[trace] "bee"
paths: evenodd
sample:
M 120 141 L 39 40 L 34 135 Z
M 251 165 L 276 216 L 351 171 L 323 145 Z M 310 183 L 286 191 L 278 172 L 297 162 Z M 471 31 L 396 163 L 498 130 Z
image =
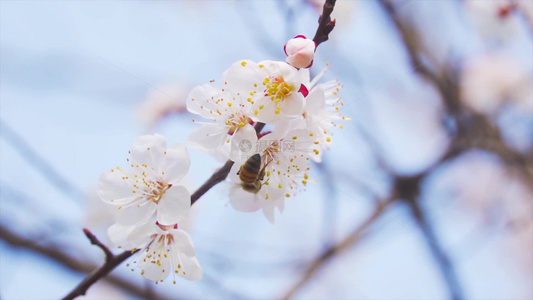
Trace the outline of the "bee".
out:
M 260 190 L 262 185 L 261 181 L 264 179 L 265 173 L 265 169 L 268 163 L 261 168 L 261 158 L 260 154 L 254 154 L 242 165 L 237 173 L 241 181 L 241 185 L 244 190 L 252 193 L 256 193 Z

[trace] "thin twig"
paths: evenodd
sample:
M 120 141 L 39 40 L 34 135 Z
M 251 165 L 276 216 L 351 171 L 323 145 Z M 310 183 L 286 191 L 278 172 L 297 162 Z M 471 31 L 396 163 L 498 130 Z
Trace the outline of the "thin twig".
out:
M 295 295 L 295 293 L 308 283 L 316 274 L 330 259 L 352 247 L 357 242 L 358 242 L 363 235 L 368 229 L 386 210 L 396 197 L 392 196 L 383 202 L 379 202 L 374 211 L 362 224 L 357 227 L 344 239 L 339 243 L 330 247 L 311 263 L 304 273 L 304 275 L 283 297 L 283 299 L 289 299 Z
M 100 241 L 92 234 L 89 236 L 85 230 L 84 231 L 91 242 L 104 250 L 106 257 L 106 261 L 101 267 L 96 269 L 92 272 L 77 286 L 66 296 L 62 300 L 70 300 L 82 295 L 85 295 L 88 289 L 95 283 L 102 278 L 103 278 L 119 265 L 139 250 L 126 251 L 118 255 L 108 254 L 105 249 L 109 250 L 108 248 L 102 245 Z
M 84 233 L 88 237 L 92 244 L 96 245 L 103 250 L 106 255 L 106 262 L 100 267 L 91 273 L 75 288 L 63 300 L 72 299 L 81 295 L 85 295 L 87 289 L 100 279 L 106 276 L 111 271 L 139 250 L 126 251 L 118 255 L 115 255 L 92 234 L 88 229 L 84 229 Z M 229 160 L 218 170 L 199 188 L 191 195 L 191 205 L 195 203 L 201 196 L 214 186 L 226 178 L 233 164 L 233 161 Z M 260 133 L 266 124 L 258 122 L 254 127 L 257 133 Z
M 422 232 L 435 259 L 438 261 L 438 265 L 442 274 L 445 278 L 445 281 L 449 287 L 450 299 L 458 300 L 461 299 L 465 299 L 464 294 L 453 264 L 446 252 L 440 244 L 438 239 L 431 225 L 426 218 L 418 203 L 417 199 L 412 199 L 415 201 L 408 201 L 413 216 L 416 221 L 418 226 Z
M 110 249 L 101 242 L 99 240 L 89 229 L 85 228 L 84 227 L 83 231 L 92 244 L 97 246 L 102 249 L 102 250 L 105 254 L 106 258 L 106 263 L 110 261 L 114 256 Z
M 316 45 L 316 47 L 323 42 L 327 41 L 329 38 L 329 34 L 334 28 L 337 20 L 331 20 L 331 13 L 333 12 L 336 0 L 326 0 L 324 4 L 322 14 L 319 19 L 319 25 L 313 39 Z
M 81 261 L 72 255 L 69 251 L 65 251 L 63 247 L 48 245 L 42 245 L 37 243 L 32 239 L 25 238 L 10 230 L 6 227 L 0 224 L 0 239 L 1 239 L 14 247 L 26 249 L 41 255 L 50 259 L 73 271 L 86 273 L 98 267 L 96 265 L 86 261 Z M 112 274 L 105 278 L 105 280 L 127 292 L 140 297 L 144 296 L 145 291 L 136 284 Z M 161 299 L 161 295 L 157 295 L 153 298 Z

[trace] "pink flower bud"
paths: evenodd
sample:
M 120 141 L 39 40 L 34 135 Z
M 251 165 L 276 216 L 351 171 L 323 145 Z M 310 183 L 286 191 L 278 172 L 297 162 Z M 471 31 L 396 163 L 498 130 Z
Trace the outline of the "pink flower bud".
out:
M 314 58 L 314 54 L 316 47 L 315 43 L 311 40 L 302 35 L 299 35 L 294 38 L 290 40 L 285 44 L 284 49 L 285 53 L 287 57 L 286 61 L 291 65 L 297 68 L 307 68 L 311 67 Z

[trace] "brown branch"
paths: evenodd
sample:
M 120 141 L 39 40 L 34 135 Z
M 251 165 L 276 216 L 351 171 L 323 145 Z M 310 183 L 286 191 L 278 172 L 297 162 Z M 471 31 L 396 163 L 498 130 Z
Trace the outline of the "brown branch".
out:
M 1 239 L 14 247 L 26 249 L 48 258 L 73 271 L 87 273 L 99 266 L 85 261 L 81 261 L 75 257 L 70 252 L 63 250 L 62 247 L 51 245 L 42 245 L 35 242 L 34 240 L 22 237 L 0 224 L 0 239 Z M 140 297 L 144 297 L 145 293 L 145 290 L 136 284 L 115 275 L 110 275 L 105 278 L 105 280 L 127 292 Z M 161 299 L 161 296 L 155 295 L 154 298 Z
M 100 267 L 92 272 L 76 287 L 66 296 L 62 300 L 69 300 L 85 294 L 90 287 L 99 280 L 109 274 L 111 271 L 139 250 L 126 251 L 118 255 L 112 254 L 110 250 L 97 239 L 88 229 L 84 229 L 84 232 L 91 242 L 91 243 L 96 245 L 102 249 L 106 255 L 106 260 L 104 264 Z
M 320 268 L 321 268 L 335 256 L 347 250 L 360 240 L 369 227 L 386 211 L 390 204 L 392 204 L 395 198 L 393 195 L 383 202 L 379 202 L 374 211 L 362 224 L 357 227 L 343 240 L 339 243 L 330 247 L 311 263 L 304 273 L 304 275 L 283 297 L 283 299 L 289 299 L 294 296 L 296 292 L 300 290 L 304 286 L 316 275 Z
M 105 254 L 106 258 L 106 263 L 110 261 L 113 257 L 114 255 L 109 248 L 99 241 L 97 237 L 87 228 L 84 228 L 83 231 L 84 233 L 87 237 L 90 240 L 91 244 L 95 245 L 102 249 L 102 250 Z
M 103 265 L 91 273 L 75 288 L 62 300 L 73 299 L 78 296 L 83 295 L 87 292 L 88 288 L 100 279 L 104 277 L 115 268 L 139 250 L 126 251 L 118 255 L 115 255 L 92 234 L 88 229 L 84 229 L 84 233 L 88 237 L 92 244 L 96 245 L 103 250 L 106 255 L 106 260 Z M 201 186 L 191 195 L 191 205 L 193 204 L 210 189 L 226 178 L 233 164 L 233 161 L 229 160 L 218 170 Z M 261 132 L 265 125 L 264 123 L 258 122 L 254 127 L 257 133 Z
M 329 34 L 334 28 L 337 20 L 331 20 L 331 13 L 333 12 L 336 0 L 326 0 L 324 4 L 322 14 L 319 19 L 319 25 L 313 39 L 316 45 L 316 47 L 323 42 L 327 41 L 329 38 Z

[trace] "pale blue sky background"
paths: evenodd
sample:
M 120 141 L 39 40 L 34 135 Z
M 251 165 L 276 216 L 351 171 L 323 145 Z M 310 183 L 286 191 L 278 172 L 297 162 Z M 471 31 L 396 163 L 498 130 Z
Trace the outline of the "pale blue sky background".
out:
M 284 60 L 283 44 L 296 34 L 314 35 L 317 11 L 291 0 L 294 22 L 287 23 L 282 6 L 272 1 L 45 1 L 0 1 L 0 118 L 61 175 L 85 195 L 95 191 L 99 174 L 110 167 L 124 164 L 130 144 L 144 131 L 137 117 L 137 109 L 146 95 L 162 82 L 183 81 L 196 86 L 217 78 L 237 59 Z M 338 78 L 344 85 L 345 115 L 356 119 L 335 134 L 333 146 L 324 159 L 334 181 L 330 190 L 322 183 L 325 179 L 315 166 L 313 176 L 320 181 L 298 197 L 286 201 L 286 210 L 272 226 L 260 213 L 248 214 L 236 212 L 228 205 L 226 185 L 221 184 L 210 191 L 196 204 L 194 220 L 190 230 L 204 273 L 225 289 L 238 293 L 243 298 L 278 298 L 300 275 L 298 267 L 317 256 L 327 242 L 340 240 L 372 210 L 372 200 L 354 182 L 361 179 L 382 195 L 388 184 L 377 167 L 370 149 L 357 129 L 359 123 L 379 139 L 393 169 L 406 175 L 419 172 L 436 160 L 448 140 L 442 133 L 431 129 L 431 116 L 437 116 L 439 104 L 433 91 L 415 80 L 398 40 L 377 4 L 371 0 L 338 4 L 339 21 L 331 40 L 320 46 L 312 71 L 316 74 L 328 61 L 331 67 L 325 79 Z M 372 299 L 444 299 L 448 295 L 437 268 L 406 208 L 399 205 L 378 222 L 362 242 L 330 263 L 298 296 L 303 298 Z M 72 249 L 81 257 L 100 262 L 100 250 L 90 245 L 81 232 L 87 211 L 85 198 L 57 188 L 32 166 L 6 138 L 1 138 L 0 213 L 1 222 L 25 236 L 49 239 Z M 530 280 L 511 255 L 501 247 L 501 232 L 482 231 L 472 215 L 448 198 L 431 202 L 434 195 L 428 192 L 426 201 L 430 217 L 455 264 L 468 299 L 523 299 L 524 295 L 532 295 Z M 85 276 L 67 270 L 48 260 L 0 242 L 0 296 L 4 299 L 55 299 L 65 295 Z M 459 57 L 475 55 L 482 45 L 470 24 L 464 20 L 459 4 L 453 1 L 413 1 L 428 29 L 434 28 L 448 38 Z M 170 280 L 153 288 L 172 298 L 233 298 L 209 282 L 187 282 L 180 279 L 175 287 Z M 171 143 L 184 142 L 194 125 L 189 114 L 166 119 L 155 129 Z M 200 185 L 221 164 L 205 154 L 189 148 L 192 162 L 190 176 L 193 187 Z M 531 67 L 531 41 L 522 39 L 509 47 Z M 108 299 L 127 296 L 98 284 L 88 292 L 93 298 Z M 145 284 L 138 271 L 134 275 L 122 265 L 116 272 Z

